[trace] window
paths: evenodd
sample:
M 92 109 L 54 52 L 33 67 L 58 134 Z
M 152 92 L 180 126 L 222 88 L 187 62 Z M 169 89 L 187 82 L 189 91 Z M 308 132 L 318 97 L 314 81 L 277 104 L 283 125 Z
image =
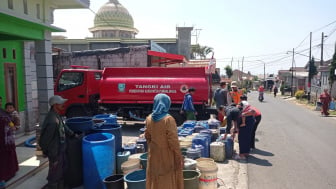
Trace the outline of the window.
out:
M 6 48 L 4 48 L 2 50 L 4 60 L 6 58 L 7 58 Z
M 9 9 L 13 9 L 13 0 L 8 0 L 8 7 Z
M 36 16 L 39 20 L 40 18 L 40 4 L 36 4 Z
M 28 14 L 28 9 L 27 0 L 23 0 L 23 2 L 24 14 Z
M 14 49 L 13 48 L 12 53 L 13 59 L 16 59 L 16 50 Z
M 83 73 L 79 72 L 64 72 L 61 76 L 61 77 L 58 84 L 58 91 L 64 91 L 69 89 L 74 88 L 83 84 Z

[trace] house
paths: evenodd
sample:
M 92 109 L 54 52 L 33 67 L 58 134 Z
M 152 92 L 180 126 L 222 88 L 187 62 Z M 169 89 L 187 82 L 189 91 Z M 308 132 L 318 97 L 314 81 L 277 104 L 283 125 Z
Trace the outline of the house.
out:
M 279 70 L 278 73 L 278 79 L 282 81 L 282 85 L 284 85 L 284 88 L 291 88 L 292 85 L 294 94 L 293 92 L 294 95 L 297 90 L 302 90 L 306 91 L 307 89 L 307 83 L 308 73 L 305 67 L 292 67 L 288 70 Z
M 51 32 L 64 32 L 63 29 L 53 26 L 53 11 L 57 9 L 66 9 L 89 8 L 90 0 L 28 0 L 19 1 L 7 0 L 0 0 L 0 73 L 5 73 L 0 75 L 0 95 L 3 99 L 3 102 L 13 102 L 16 106 L 21 118 L 21 128 L 18 133 L 30 132 L 35 130 L 36 123 L 41 123 L 49 109 L 48 100 L 53 94 L 53 86 L 51 36 Z

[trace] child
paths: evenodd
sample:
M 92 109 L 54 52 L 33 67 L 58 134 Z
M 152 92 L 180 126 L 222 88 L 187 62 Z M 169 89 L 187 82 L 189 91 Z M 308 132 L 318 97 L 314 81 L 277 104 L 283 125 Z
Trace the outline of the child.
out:
M 242 124 L 241 122 L 240 127 L 246 126 L 245 121 L 245 117 L 246 119 L 245 114 L 248 113 L 250 110 L 251 112 L 250 106 L 247 101 L 242 101 L 240 104 L 240 106 L 242 110 L 241 114 Z
M 15 105 L 13 103 L 9 102 L 5 104 L 5 109 L 7 113 L 11 115 L 13 122 L 10 123 L 11 128 L 12 127 L 15 127 L 17 131 L 20 127 L 20 120 L 18 112 L 15 109 Z

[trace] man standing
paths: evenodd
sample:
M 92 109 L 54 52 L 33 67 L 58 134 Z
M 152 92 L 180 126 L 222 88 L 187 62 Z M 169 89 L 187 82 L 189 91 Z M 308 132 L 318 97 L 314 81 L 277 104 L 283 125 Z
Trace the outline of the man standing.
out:
M 239 90 L 237 86 L 237 82 L 236 81 L 232 81 L 231 84 L 232 91 L 230 93 L 233 103 L 234 102 L 237 106 L 240 102 L 240 98 L 243 94 L 241 90 Z
M 182 106 L 180 114 L 181 112 L 181 114 L 185 113 L 186 115 L 186 119 L 189 120 L 196 120 L 197 111 L 195 109 L 193 104 L 193 100 L 192 96 L 193 96 L 196 90 L 194 90 L 196 89 L 192 87 L 188 89 L 188 93 L 184 96 L 184 100 Z
M 216 104 L 216 106 L 218 113 L 218 120 L 223 120 L 222 112 L 221 114 L 219 109 L 220 107 L 221 106 L 228 106 L 232 101 L 231 96 L 230 96 L 228 91 L 226 87 L 226 82 L 222 81 L 221 83 L 220 81 L 220 87 L 217 88 L 214 94 L 213 98 Z
M 49 100 L 50 109 L 42 125 L 40 139 L 39 144 L 44 154 L 48 157 L 49 161 L 49 170 L 47 178 L 48 184 L 42 188 L 51 189 L 64 189 L 64 177 L 66 161 L 65 152 L 66 146 L 65 142 L 66 140 L 66 136 L 75 136 L 74 132 L 69 129 L 65 124 L 63 120 L 59 114 L 63 109 L 63 104 L 68 100 L 61 97 L 62 96 L 54 95 Z

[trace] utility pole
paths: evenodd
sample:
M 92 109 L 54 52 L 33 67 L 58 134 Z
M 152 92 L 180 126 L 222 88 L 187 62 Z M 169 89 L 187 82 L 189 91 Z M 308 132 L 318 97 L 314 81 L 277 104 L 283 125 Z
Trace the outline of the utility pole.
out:
M 231 63 L 231 70 L 232 68 L 233 58 L 232 56 Z
M 324 65 L 323 64 L 323 50 L 324 36 L 324 32 L 322 32 L 321 43 L 321 55 L 320 66 Z
M 294 69 L 294 65 L 293 67 L 294 63 L 294 48 L 293 48 L 292 63 L 291 78 L 291 94 L 292 98 L 294 95 L 294 91 L 292 90 L 294 90 L 293 86 L 294 74 L 293 73 Z
M 308 84 L 309 90 L 307 98 L 308 102 L 309 103 L 310 103 L 311 87 L 311 76 L 312 78 L 311 73 L 310 67 L 312 66 L 310 66 L 311 62 L 311 52 L 312 36 L 312 32 L 310 32 L 310 41 L 309 56 L 309 67 L 308 71 L 309 69 L 308 78 Z
M 242 73 L 243 71 L 243 67 L 244 61 L 244 57 L 243 55 L 242 62 Z
M 266 82 L 265 69 L 265 62 L 263 62 L 264 64 L 264 88 L 266 88 Z

